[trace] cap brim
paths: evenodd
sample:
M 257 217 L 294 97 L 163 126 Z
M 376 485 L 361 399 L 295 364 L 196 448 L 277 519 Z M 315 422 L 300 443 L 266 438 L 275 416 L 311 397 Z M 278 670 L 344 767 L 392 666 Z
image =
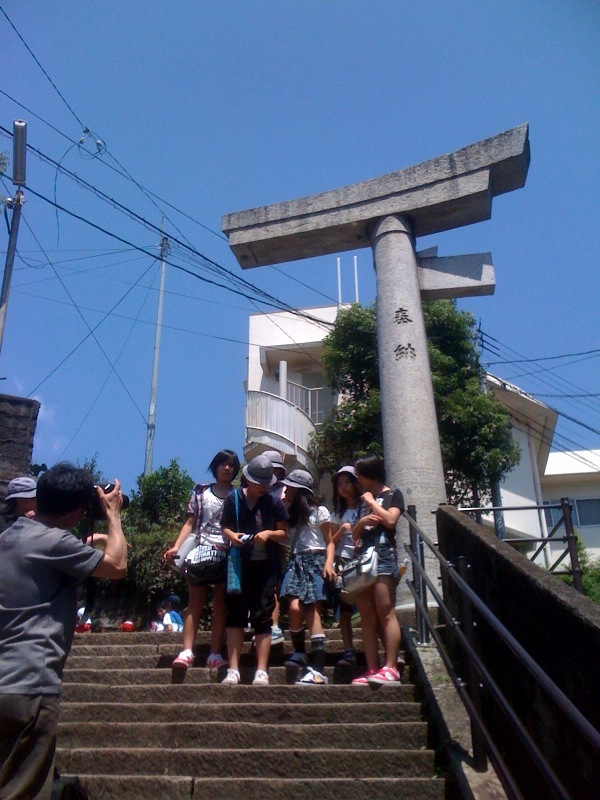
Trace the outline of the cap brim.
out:
M 243 474 L 247 480 L 251 483 L 258 485 L 266 486 L 270 486 L 277 482 L 277 477 L 273 474 L 270 478 L 258 479 L 250 475 L 248 469 L 247 465 L 242 468 Z
M 347 474 L 352 476 L 355 478 L 357 477 L 355 469 L 352 467 L 342 467 L 341 469 L 334 473 L 333 477 L 336 477 L 342 474 Z
M 314 495 L 314 489 L 305 485 L 285 479 L 282 482 L 284 485 L 289 486 L 294 488 L 303 489 Z
M 19 498 L 23 498 L 30 499 L 36 497 L 36 490 L 28 490 L 30 491 L 20 492 L 14 493 L 6 496 L 5 500 L 7 501 L 11 499 Z

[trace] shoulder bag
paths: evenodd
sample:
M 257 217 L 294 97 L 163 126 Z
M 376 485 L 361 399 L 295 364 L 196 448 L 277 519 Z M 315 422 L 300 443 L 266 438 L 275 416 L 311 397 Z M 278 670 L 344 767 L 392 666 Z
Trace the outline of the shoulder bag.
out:
M 378 568 L 378 562 L 377 545 L 372 545 L 346 564 L 341 573 L 342 582 L 341 599 L 347 603 L 351 603 L 357 595 L 369 588 L 377 580 Z M 389 490 L 382 504 L 383 509 L 389 508 L 393 495 L 393 490 Z M 382 528 L 378 544 L 386 543 L 387 539 L 386 531 Z

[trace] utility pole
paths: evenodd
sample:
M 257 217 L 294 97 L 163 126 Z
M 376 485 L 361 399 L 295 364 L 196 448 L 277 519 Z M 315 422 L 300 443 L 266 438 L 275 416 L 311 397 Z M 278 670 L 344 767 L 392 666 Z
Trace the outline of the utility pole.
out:
M 168 251 L 168 239 L 163 235 L 160 246 L 161 258 L 161 271 L 154 348 L 154 355 L 151 388 L 147 429 L 146 450 L 145 454 L 144 475 L 148 475 L 152 470 L 153 450 L 155 431 L 156 404 L 162 326 L 162 322 L 166 268 L 166 258 Z M 164 216 L 161 228 L 164 234 Z
M 8 204 L 13 210 L 1 293 L 0 298 L 0 352 L 2 347 L 7 310 L 19 225 L 24 196 L 21 187 L 26 185 L 26 140 L 27 122 L 20 120 L 15 120 L 13 124 L 13 185 L 18 186 L 15 196 L 8 200 Z

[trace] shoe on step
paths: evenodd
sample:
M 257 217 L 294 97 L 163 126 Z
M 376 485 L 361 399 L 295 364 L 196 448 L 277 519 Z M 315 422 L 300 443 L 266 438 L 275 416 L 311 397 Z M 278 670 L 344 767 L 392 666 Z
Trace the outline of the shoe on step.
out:
M 327 685 L 329 681 L 327 677 L 323 674 L 316 670 L 310 667 L 308 667 L 306 674 L 300 680 L 296 681 L 296 685 Z
M 398 670 L 392 667 L 384 666 L 377 672 L 368 678 L 368 683 L 377 685 L 390 684 L 400 684 L 400 679 Z
M 376 674 L 376 670 L 368 670 L 365 673 L 357 677 L 352 680 L 352 685 L 362 685 L 366 686 L 369 685 L 369 680 L 372 676 Z
M 177 657 L 173 660 L 172 664 L 172 668 L 179 669 L 183 669 L 187 670 L 188 667 L 191 667 L 194 661 L 194 655 L 192 650 L 186 649 L 188 650 L 181 651 Z
M 284 663 L 286 667 L 294 667 L 305 668 L 308 663 L 308 658 L 306 653 L 298 652 L 294 652 Z
M 216 671 L 228 665 L 228 661 L 219 653 L 210 653 L 207 659 L 206 664 L 207 668 L 212 671 Z
M 221 682 L 222 684 L 227 685 L 236 685 L 240 684 L 240 673 L 238 670 L 229 668 L 227 671 L 227 675 Z
M 269 686 L 269 676 L 267 672 L 262 670 L 256 670 L 254 678 L 251 685 L 258 686 Z
M 341 667 L 355 667 L 357 663 L 356 654 L 354 648 L 348 648 L 344 650 L 342 655 L 336 664 Z
M 271 629 L 271 645 L 275 645 L 280 644 L 284 642 L 284 636 L 283 632 L 281 628 L 277 626 L 273 626 Z

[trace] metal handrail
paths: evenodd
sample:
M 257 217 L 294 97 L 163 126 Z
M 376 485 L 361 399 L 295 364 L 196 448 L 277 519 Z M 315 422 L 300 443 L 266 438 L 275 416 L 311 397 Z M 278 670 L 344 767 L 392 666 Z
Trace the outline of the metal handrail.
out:
M 444 618 L 456 637 L 466 658 L 468 668 L 474 668 L 516 731 L 557 797 L 568 800 L 570 796 L 513 710 L 502 691 L 479 658 L 458 621 L 453 617 L 433 583 L 425 571 L 423 554 L 420 546 L 423 542 L 439 562 L 442 570 L 456 586 L 462 599 L 467 600 L 523 665 L 566 717 L 590 743 L 600 756 L 600 734 L 485 604 L 416 522 L 413 506 L 405 514 L 411 530 L 411 546 L 404 545 L 413 565 L 413 583 L 408 582 L 410 590 L 416 601 L 418 630 L 426 626 L 436 642 L 447 669 L 450 661 L 440 637 L 428 615 L 424 587 L 428 587 Z M 470 717 L 473 735 L 474 754 L 485 750 L 496 767 L 500 778 L 508 795 L 516 800 L 521 797 L 503 760 L 499 755 L 480 715 L 477 710 L 479 690 L 479 681 L 472 682 L 470 689 L 475 696 L 465 703 L 465 685 L 452 669 L 449 673 Z M 477 765 L 480 769 L 486 768 L 480 756 Z M 415 586 L 415 576 L 418 580 Z

